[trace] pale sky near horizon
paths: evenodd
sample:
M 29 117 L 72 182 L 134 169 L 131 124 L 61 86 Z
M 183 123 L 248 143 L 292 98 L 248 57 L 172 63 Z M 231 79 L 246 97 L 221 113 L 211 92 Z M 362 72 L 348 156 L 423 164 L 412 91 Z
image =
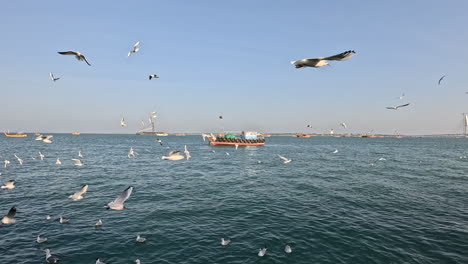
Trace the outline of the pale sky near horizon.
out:
M 395 130 L 402 134 L 433 134 L 462 132 L 462 112 L 468 112 L 468 56 L 467 1 L 174 1 L 78 1 L 74 4 L 62 1 L 4 1 L 0 10 L 0 23 L 2 60 L 0 64 L 0 131 L 134 133 L 153 110 L 158 113 L 157 130 L 171 132 L 204 132 L 225 129 L 230 131 L 253 130 L 272 132 L 325 132 L 332 128 L 337 132 L 369 132 L 393 134 Z M 332 67 L 295 69 L 289 61 L 305 58 L 334 55 L 347 50 L 356 50 L 356 56 L 344 62 L 331 61 Z M 92 66 L 56 52 L 76 49 L 84 53 Z M 126 56 L 136 41 L 141 41 L 140 51 L 133 56 Z M 409 107 L 394 112 L 384 107 L 409 103 Z M 121 128 L 118 121 L 124 116 L 129 126 Z M 49 71 L 61 79 L 54 83 L 49 78 Z M 149 81 L 148 74 L 158 74 L 161 78 Z M 447 75 L 439 87 L 436 82 L 442 75 Z M 348 124 L 347 131 L 339 127 L 341 121 Z M 407 94 L 403 100 L 395 99 L 403 93 Z M 313 129 L 307 131 L 306 124 L 311 124 Z M 223 123 L 217 118 L 223 114 Z

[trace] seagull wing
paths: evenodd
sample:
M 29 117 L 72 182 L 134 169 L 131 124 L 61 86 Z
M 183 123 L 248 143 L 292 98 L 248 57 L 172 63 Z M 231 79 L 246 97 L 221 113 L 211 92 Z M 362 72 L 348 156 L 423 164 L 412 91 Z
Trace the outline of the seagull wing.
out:
M 323 58 L 325 59 L 323 60 L 330 60 L 341 61 L 346 60 L 352 57 L 355 53 L 355 51 L 350 50 L 333 56 Z
M 137 44 L 136 42 L 134 46 L 134 51 L 137 51 L 139 48 L 140 43 L 138 40 Z
M 286 161 L 290 160 L 280 155 L 278 155 L 278 157 L 285 161 Z
M 70 159 L 76 162 L 74 163 L 76 164 L 82 164 L 81 160 L 77 159 Z
M 77 194 L 81 195 L 86 193 L 88 188 L 88 187 L 87 183 L 86 185 L 83 185 L 81 189 Z
M 16 208 L 14 207 L 12 207 L 7 214 L 6 217 L 10 218 L 14 218 L 16 214 Z
M 169 154 L 169 156 L 176 155 L 180 153 L 182 151 L 176 150 L 178 151 L 171 151 Z
M 386 107 L 386 109 L 390 109 L 395 110 L 397 108 L 395 107 Z
M 66 51 L 64 52 L 58 52 L 59 54 L 64 55 L 75 55 L 76 57 L 77 53 L 78 52 L 72 51 Z
M 89 63 L 84 55 L 81 55 L 81 58 L 90 66 L 92 65 Z
M 130 186 L 122 192 L 113 202 L 115 204 L 123 204 L 130 196 L 133 190 L 133 186 Z
M 405 107 L 411 104 L 408 104 L 410 103 L 402 105 L 395 107 L 398 108 Z
M 52 73 L 52 72 L 49 73 L 51 80 L 54 80 L 55 79 Z
M 304 65 L 302 64 L 309 65 L 309 64 L 313 65 L 317 64 L 320 60 L 325 59 L 322 57 L 318 57 L 320 58 L 311 58 L 303 59 L 295 61 L 291 61 L 291 64 L 298 65 Z
M 438 85 L 440 85 L 442 80 L 447 76 L 445 75 L 441 77 L 438 82 Z

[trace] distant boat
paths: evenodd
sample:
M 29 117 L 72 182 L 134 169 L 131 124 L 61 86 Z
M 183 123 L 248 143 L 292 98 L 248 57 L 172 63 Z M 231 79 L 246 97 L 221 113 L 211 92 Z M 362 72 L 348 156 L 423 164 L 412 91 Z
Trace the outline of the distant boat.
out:
M 14 137 L 16 138 L 27 137 L 27 134 L 22 132 L 4 132 L 4 135 L 8 137 Z
M 80 135 L 82 133 L 78 132 L 73 132 L 70 134 L 75 135 Z
M 217 136 L 213 135 L 213 134 L 204 136 L 209 140 L 211 145 L 216 146 L 237 146 L 235 145 L 242 146 L 261 146 L 265 145 L 265 140 L 263 137 L 259 136 L 257 132 L 251 131 L 243 131 L 241 135 L 237 136 L 232 134 L 220 134 Z
M 297 134 L 294 136 L 301 138 L 308 138 L 312 136 L 313 135 L 305 134 Z

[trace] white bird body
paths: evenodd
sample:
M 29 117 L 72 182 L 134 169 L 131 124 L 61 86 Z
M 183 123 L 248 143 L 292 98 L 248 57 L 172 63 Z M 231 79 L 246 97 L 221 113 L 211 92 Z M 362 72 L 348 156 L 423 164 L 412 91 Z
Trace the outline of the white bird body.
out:
M 335 154 L 339 152 L 337 148 L 335 151 L 332 152 Z
M 9 160 L 5 160 L 4 163 L 4 168 L 7 168 L 8 164 L 10 164 L 10 161 Z
M 58 157 L 55 164 L 57 165 L 61 165 L 62 164 L 59 158 Z
M 55 78 L 52 72 L 50 72 L 49 75 L 50 75 L 50 79 L 55 82 L 56 81 L 60 79 L 61 78 Z
M 226 246 L 230 244 L 231 240 L 226 240 L 223 238 L 221 238 L 221 244 L 222 246 Z
M 78 157 L 83 158 L 83 153 L 82 155 L 81 151 L 78 152 Z
M 87 192 L 88 187 L 87 183 L 86 185 L 83 185 L 81 189 L 79 190 L 81 191 L 76 192 L 72 195 L 68 196 L 70 197 L 67 197 L 75 201 L 78 200 L 80 200 L 84 198 L 83 195 L 84 194 Z
M 128 52 L 128 57 L 132 55 L 134 53 L 135 53 L 139 51 L 139 47 L 140 43 L 139 41 L 136 43 L 135 43 L 132 51 Z
M 184 156 L 180 154 L 180 151 L 171 151 L 169 154 L 169 156 L 162 156 L 162 159 L 165 160 L 171 160 L 173 161 L 180 160 L 184 159 Z
M 126 125 L 124 118 L 122 118 L 120 122 L 120 126 L 123 127 L 127 126 Z
M 135 153 L 132 147 L 131 147 L 128 153 L 128 158 L 133 157 L 135 157 L 136 151 Z
M 153 79 L 154 78 L 159 78 L 159 76 L 155 74 L 151 74 L 150 76 L 149 74 L 149 80 Z
M 133 187 L 131 186 L 127 188 L 115 199 L 115 200 L 107 204 L 106 207 L 107 209 L 120 210 L 126 209 L 125 205 L 124 207 L 124 202 L 129 198 L 133 190 Z
M 42 243 L 47 242 L 47 238 L 43 237 L 39 237 L 41 236 L 39 234 L 36 239 L 37 244 L 38 243 Z
M 59 222 L 62 224 L 66 223 L 70 221 L 70 219 L 65 218 L 61 216 L 60 215 Z
M 45 258 L 47 263 L 52 263 L 50 264 L 57 263 L 58 263 L 60 259 L 57 257 L 51 254 L 49 249 L 45 249 L 46 255 L 46 257 Z
M 146 241 L 146 238 L 142 237 L 138 234 L 136 238 L 136 242 L 142 243 Z
M 49 216 L 48 214 L 46 217 L 46 220 L 50 220 L 51 218 L 50 214 Z
M 292 160 L 284 157 L 280 155 L 277 156 L 282 159 L 284 164 L 290 163 Z
M 64 52 L 58 52 L 59 54 L 64 55 L 74 55 L 76 59 L 80 61 L 84 61 L 90 66 L 92 65 L 89 63 L 84 55 L 84 54 L 81 53 L 76 51 L 66 51 Z
M 45 137 L 42 141 L 45 143 L 52 143 L 52 141 L 50 139 L 54 136 L 51 135 L 49 135 Z
M 84 164 L 80 161 L 82 160 L 76 159 L 70 159 L 76 162 L 75 163 L 74 165 L 77 166 L 83 166 Z
M 137 258 L 134 262 L 137 264 L 141 264 L 140 260 L 138 259 Z
M 263 257 L 266 253 L 267 252 L 267 248 L 261 248 L 258 253 L 259 258 L 260 257 Z
M 20 165 L 23 165 L 23 160 L 20 158 L 15 154 L 14 153 L 15 158 L 16 158 Z
M 100 219 L 96 222 L 95 226 L 98 227 L 102 226 L 103 224 L 102 220 Z
M 184 149 L 185 147 L 184 152 L 184 153 L 186 157 L 186 158 L 188 161 L 191 157 L 190 152 L 188 150 L 186 145 L 184 145 Z
M 39 153 L 40 159 L 43 160 L 45 156 L 46 155 L 43 155 L 40 151 Z
M 3 189 L 14 189 L 15 187 L 15 180 L 11 180 L 9 181 L 2 186 L 0 188 Z
M 235 144 L 235 149 L 237 150 L 239 146 L 238 144 Z
M 16 223 L 16 220 L 14 218 L 16 214 L 16 209 L 17 208 L 13 207 L 8 211 L 7 215 L 4 216 L 1 221 L 2 224 L 11 224 Z
M 330 60 L 341 61 L 347 60 L 352 57 L 355 53 L 355 51 L 350 50 L 333 56 L 327 57 L 322 57 L 303 59 L 295 61 L 291 61 L 291 64 L 295 65 L 296 68 L 311 67 L 318 68 L 324 66 L 329 65 L 328 61 Z
M 95 264 L 106 264 L 104 262 L 100 261 L 99 257 L 98 259 L 97 257 L 96 262 Z
M 284 251 L 288 254 L 290 254 L 292 251 L 291 247 L 288 245 L 286 245 Z

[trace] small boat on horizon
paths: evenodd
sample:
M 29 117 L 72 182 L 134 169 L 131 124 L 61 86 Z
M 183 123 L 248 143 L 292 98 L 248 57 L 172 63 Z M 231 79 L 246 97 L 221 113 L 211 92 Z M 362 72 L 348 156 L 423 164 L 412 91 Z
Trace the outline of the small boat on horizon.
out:
M 216 136 L 214 134 L 203 136 L 209 139 L 211 145 L 216 146 L 265 146 L 265 139 L 258 134 L 257 132 L 253 131 L 242 131 L 241 135 L 239 136 L 232 134 L 220 134 Z
M 27 134 L 23 132 L 4 132 L 4 135 L 8 137 L 14 137 L 16 138 L 27 137 Z
M 78 132 L 73 132 L 70 134 L 75 135 L 80 135 L 82 133 Z

